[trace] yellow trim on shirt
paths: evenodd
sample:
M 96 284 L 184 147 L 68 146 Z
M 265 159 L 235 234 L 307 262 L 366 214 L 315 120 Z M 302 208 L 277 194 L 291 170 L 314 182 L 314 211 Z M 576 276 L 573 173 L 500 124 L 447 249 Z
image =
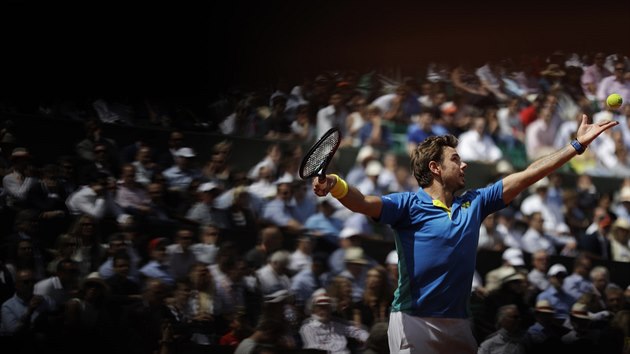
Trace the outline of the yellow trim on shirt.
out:
M 449 219 L 451 219 L 451 209 L 445 205 L 442 201 L 434 199 L 432 201 L 433 205 L 447 212 Z

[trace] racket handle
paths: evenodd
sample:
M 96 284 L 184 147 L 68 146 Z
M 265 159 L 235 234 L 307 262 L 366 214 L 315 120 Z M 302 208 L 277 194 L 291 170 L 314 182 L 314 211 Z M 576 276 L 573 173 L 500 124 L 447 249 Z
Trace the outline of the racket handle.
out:
M 326 177 L 325 173 L 323 173 L 318 175 L 318 182 L 320 183 L 324 183 L 326 181 Z

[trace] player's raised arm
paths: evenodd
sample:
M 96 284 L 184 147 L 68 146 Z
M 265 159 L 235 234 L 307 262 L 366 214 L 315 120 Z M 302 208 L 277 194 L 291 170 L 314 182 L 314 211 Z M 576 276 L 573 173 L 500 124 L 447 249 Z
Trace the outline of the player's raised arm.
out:
M 382 203 L 381 198 L 377 196 L 365 196 L 356 188 L 348 185 L 345 181 L 336 175 L 329 174 L 324 181 L 320 182 L 318 178 L 313 178 L 313 192 L 319 196 L 325 196 L 330 192 L 332 196 L 338 199 L 349 210 L 363 214 L 373 218 L 377 218 L 381 216 Z
M 577 132 L 577 138 L 566 146 L 554 152 L 535 161 L 524 170 L 507 176 L 503 181 L 503 199 L 505 204 L 509 203 L 521 192 L 532 184 L 553 172 L 567 162 L 576 155 L 583 153 L 590 143 L 603 132 L 619 123 L 615 121 L 603 121 L 596 124 L 589 124 L 587 115 L 583 115 L 582 120 Z

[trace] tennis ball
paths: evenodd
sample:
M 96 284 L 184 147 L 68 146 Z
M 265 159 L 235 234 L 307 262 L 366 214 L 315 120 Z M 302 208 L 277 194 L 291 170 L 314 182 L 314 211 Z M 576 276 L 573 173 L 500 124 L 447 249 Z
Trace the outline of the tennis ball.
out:
M 613 109 L 617 109 L 618 108 L 622 105 L 623 101 L 622 97 L 618 94 L 614 93 L 607 97 L 606 102 L 609 107 Z

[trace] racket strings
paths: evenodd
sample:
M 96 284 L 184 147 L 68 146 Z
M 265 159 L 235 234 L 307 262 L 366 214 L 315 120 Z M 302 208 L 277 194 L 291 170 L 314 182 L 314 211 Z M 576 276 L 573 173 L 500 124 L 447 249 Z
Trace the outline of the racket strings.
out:
M 339 134 L 332 134 L 318 146 L 309 157 L 306 162 L 304 166 L 304 175 L 313 175 L 318 173 L 322 169 L 332 153 L 334 152 L 338 144 L 339 140 Z

